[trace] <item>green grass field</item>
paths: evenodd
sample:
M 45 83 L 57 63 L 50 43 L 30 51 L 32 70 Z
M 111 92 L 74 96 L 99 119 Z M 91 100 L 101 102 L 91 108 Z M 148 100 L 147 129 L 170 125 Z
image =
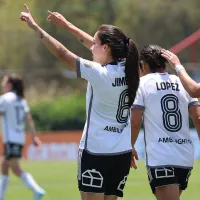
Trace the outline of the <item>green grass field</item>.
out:
M 31 162 L 23 161 L 22 163 L 23 167 L 26 171 L 30 172 L 38 182 L 47 192 L 43 199 L 46 200 L 76 200 L 80 199 L 79 194 L 77 187 L 76 175 L 77 169 L 77 164 L 74 162 L 57 162 L 59 161 L 51 162 Z M 148 184 L 146 172 L 143 161 L 138 163 L 138 169 L 134 170 L 132 169 L 125 188 L 124 194 L 124 200 L 151 200 L 155 199 L 151 192 L 150 188 Z M 29 200 L 33 199 L 33 195 L 31 191 L 25 188 L 19 179 L 11 175 L 10 180 L 10 184 L 6 196 L 6 200 Z M 190 179 L 189 187 L 183 194 L 181 200 L 200 200 L 200 161 L 196 161 L 192 175 Z

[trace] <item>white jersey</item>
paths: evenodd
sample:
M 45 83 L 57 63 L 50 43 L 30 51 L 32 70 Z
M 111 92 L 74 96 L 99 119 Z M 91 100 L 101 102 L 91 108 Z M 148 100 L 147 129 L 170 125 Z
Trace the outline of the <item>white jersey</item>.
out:
M 3 143 L 8 143 L 8 142 L 12 143 L 23 144 L 25 143 L 25 116 L 29 111 L 29 109 L 26 100 L 22 98 L 20 98 L 13 92 L 8 92 L 1 96 L 0 97 L 0 112 L 2 116 L 2 120 L 3 138 Z
M 127 81 L 125 77 L 125 69 L 124 62 L 120 62 L 112 63 L 103 66 L 98 63 L 78 58 L 77 61 L 77 76 L 86 79 L 90 83 L 88 83 L 86 99 L 86 106 L 87 118 L 84 129 L 82 137 L 80 144 L 80 148 L 86 150 L 91 153 L 96 154 L 101 154 L 103 155 L 124 153 L 132 149 L 131 144 L 131 133 L 129 123 L 129 116 L 130 110 L 128 106 L 127 85 Z
M 189 119 L 188 108 L 194 105 L 199 105 L 198 100 L 190 97 L 183 87 L 178 77 L 167 73 L 152 73 L 145 76 L 140 79 L 140 84 L 135 101 L 133 107 L 144 109 L 144 135 L 146 155 L 146 163 L 148 167 L 168 166 L 172 166 L 187 167 L 189 168 L 193 166 L 194 158 L 194 153 L 192 141 L 190 135 L 188 117 Z

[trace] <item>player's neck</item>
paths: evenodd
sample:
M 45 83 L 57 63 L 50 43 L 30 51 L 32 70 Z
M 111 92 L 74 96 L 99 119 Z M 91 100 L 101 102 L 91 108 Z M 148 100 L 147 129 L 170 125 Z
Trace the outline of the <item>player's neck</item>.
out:
M 167 72 L 166 69 L 158 69 L 154 72 L 157 73 L 163 73 Z
M 110 56 L 108 56 L 102 64 L 103 65 L 104 65 L 115 62 L 117 61 L 115 60 Z

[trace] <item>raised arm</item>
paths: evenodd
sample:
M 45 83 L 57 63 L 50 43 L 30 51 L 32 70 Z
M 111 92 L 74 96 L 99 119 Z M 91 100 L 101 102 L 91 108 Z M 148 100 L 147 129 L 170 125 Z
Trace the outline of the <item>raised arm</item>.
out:
M 167 59 L 172 68 L 174 68 L 176 70 L 179 77 L 184 87 L 191 97 L 195 97 L 196 98 L 200 97 L 200 84 L 194 81 L 188 74 L 184 68 L 181 64 L 179 59 L 176 55 L 169 51 L 163 49 L 162 52 L 162 56 Z
M 40 38 L 41 42 L 59 59 L 69 66 L 75 71 L 76 71 L 76 66 L 77 56 L 71 52 L 66 48 L 59 42 L 55 39 L 52 37 L 41 28 L 36 23 L 31 15 L 29 8 L 28 9 L 27 5 L 24 5 L 25 7 L 26 12 L 21 12 L 20 17 L 21 20 L 26 22 L 28 26 L 34 30 L 38 38 Z
M 57 27 L 66 29 L 68 31 L 78 39 L 86 48 L 90 49 L 93 44 L 93 37 L 88 34 L 75 26 L 64 18 L 60 13 L 54 12 L 53 13 L 49 11 L 48 10 L 49 15 L 47 19 L 49 21 L 56 25 Z

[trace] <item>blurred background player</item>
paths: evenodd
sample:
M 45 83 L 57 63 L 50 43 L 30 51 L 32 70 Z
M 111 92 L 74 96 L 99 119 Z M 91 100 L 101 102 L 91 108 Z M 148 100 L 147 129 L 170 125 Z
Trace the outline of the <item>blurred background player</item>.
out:
M 179 200 L 181 192 L 186 189 L 191 171 L 193 167 L 194 157 L 194 151 L 189 129 L 188 116 L 190 115 L 200 138 L 200 108 L 198 100 L 190 97 L 183 87 L 179 78 L 166 72 L 166 60 L 161 55 L 162 48 L 156 45 L 147 45 L 140 51 L 141 61 L 141 74 L 140 85 L 132 109 L 131 118 L 132 138 L 132 144 L 134 147 L 142 122 L 142 117 L 144 120 L 144 137 L 146 157 L 146 165 L 148 173 L 149 182 L 152 190 L 158 200 Z
M 32 138 L 33 144 L 39 148 L 42 142 L 35 135 L 36 133 L 33 120 L 28 107 L 27 102 L 24 96 L 24 87 L 22 79 L 15 75 L 4 75 L 2 82 L 2 89 L 4 94 L 0 96 L 0 112 L 2 117 L 2 121 L 4 152 L 4 156 L 1 165 L 0 191 L 0 200 L 4 200 L 5 193 L 9 182 L 9 169 L 11 169 L 14 174 L 19 177 L 26 187 L 30 188 L 34 193 L 34 200 L 39 200 L 43 196 L 45 192 L 35 181 L 31 174 L 22 170 L 20 166 L 19 160 L 22 156 L 22 152 L 25 141 L 25 121 L 27 121 Z
M 87 90 L 86 106 L 87 112 L 87 119 L 80 144 L 78 173 L 79 189 L 81 193 L 82 200 L 113 200 L 123 196 L 123 191 L 130 169 L 132 150 L 131 141 L 131 134 L 129 124 L 129 118 L 130 108 L 135 98 L 139 83 L 139 52 L 134 42 L 130 39 L 117 27 L 110 25 L 101 25 L 93 37 L 87 36 L 86 46 L 91 49 L 93 57 L 93 62 L 80 58 L 71 52 L 37 25 L 33 19 L 27 6 L 25 5 L 26 12 L 22 12 L 20 16 L 21 20 L 26 22 L 29 27 L 33 29 L 42 42 L 55 56 L 77 72 L 77 76 L 85 79 L 89 82 Z M 63 20 L 54 13 L 49 12 L 49 20 L 57 24 Z M 134 156 L 138 157 L 135 151 Z
M 183 66 L 182 66 L 180 61 L 178 57 L 173 53 L 167 50 L 163 49 L 162 52 L 162 56 L 167 59 L 167 60 L 172 67 L 173 68 L 176 70 L 179 77 L 183 85 L 186 90 L 190 95 L 192 97 L 199 98 L 200 96 L 200 83 L 197 83 L 192 79 L 190 77 L 187 73 Z

